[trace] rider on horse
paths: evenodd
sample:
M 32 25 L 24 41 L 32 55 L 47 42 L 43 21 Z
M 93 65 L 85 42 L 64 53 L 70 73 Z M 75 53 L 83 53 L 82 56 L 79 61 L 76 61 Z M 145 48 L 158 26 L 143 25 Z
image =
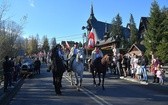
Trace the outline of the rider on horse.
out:
M 69 56 L 70 60 L 69 63 L 69 67 L 72 71 L 72 63 L 76 57 L 77 53 L 78 49 L 79 51 L 78 47 L 78 43 L 75 43 L 73 47 L 71 48 Z
M 103 53 L 102 52 L 97 45 L 96 47 L 95 45 L 95 49 L 92 51 L 91 56 L 91 64 L 94 64 L 96 60 L 96 59 L 101 58 L 103 57 Z

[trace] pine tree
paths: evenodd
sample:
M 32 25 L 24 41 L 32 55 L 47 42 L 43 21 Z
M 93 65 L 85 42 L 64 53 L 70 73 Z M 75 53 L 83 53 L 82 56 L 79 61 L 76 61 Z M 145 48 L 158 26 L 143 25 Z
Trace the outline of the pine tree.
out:
M 155 0 L 151 5 L 150 16 L 147 26 L 147 30 L 144 37 L 145 41 L 144 39 L 144 44 L 147 50 L 146 49 L 146 54 L 149 54 L 154 53 L 154 55 L 156 51 L 156 47 L 160 44 L 159 43 L 161 40 L 161 27 L 160 23 L 162 23 L 161 12 L 160 8 L 157 2 Z
M 112 25 L 111 32 L 112 36 L 120 35 L 119 36 L 121 39 L 122 35 L 122 19 L 118 13 L 117 15 L 112 21 Z
M 122 19 L 118 13 L 117 15 L 114 19 L 113 17 L 112 24 L 112 25 L 110 33 L 110 37 L 118 37 L 119 41 L 120 40 L 123 38 L 122 25 Z M 119 45 L 124 46 L 122 44 L 125 42 L 121 41 L 120 42 L 119 44 L 118 42 L 118 46 L 121 46 Z
M 43 42 L 42 49 L 47 52 L 49 51 L 50 47 L 49 46 L 49 42 L 47 36 L 44 36 L 43 38 Z
M 168 54 L 167 56 L 168 52 L 168 42 L 167 44 L 168 40 L 168 26 L 167 28 L 168 24 L 168 9 L 167 8 L 163 8 L 162 11 L 162 15 L 161 13 L 162 18 L 164 18 L 162 23 L 161 24 L 162 29 L 161 32 L 161 40 L 159 44 L 156 48 L 157 49 L 156 54 L 162 61 L 164 63 L 168 62 Z
M 130 24 L 129 22 L 130 28 L 130 43 L 131 45 L 137 42 L 138 42 L 137 35 L 138 31 L 136 27 L 136 26 L 132 13 L 130 16 Z
M 53 37 L 51 41 L 51 46 L 52 48 L 55 47 L 57 43 L 56 42 L 56 38 Z

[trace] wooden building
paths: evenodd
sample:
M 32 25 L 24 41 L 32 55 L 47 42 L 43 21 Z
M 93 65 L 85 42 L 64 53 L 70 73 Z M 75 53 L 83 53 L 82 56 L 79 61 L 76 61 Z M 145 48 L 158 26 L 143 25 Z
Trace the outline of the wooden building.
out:
M 133 53 L 139 56 L 143 53 L 144 53 L 146 49 L 144 45 L 140 44 L 133 44 L 129 50 L 128 51 L 129 54 L 133 54 Z
M 89 19 L 87 21 L 87 26 L 83 26 L 82 29 L 87 29 L 87 33 L 88 35 L 93 27 L 95 29 L 96 37 L 96 38 L 99 43 L 96 43 L 96 46 L 100 46 L 102 48 L 100 49 L 107 50 L 111 50 L 111 46 L 115 45 L 119 45 L 117 44 L 120 43 L 120 39 L 116 36 L 112 37 L 107 37 L 110 35 L 106 35 L 110 33 L 107 31 L 109 31 L 111 27 L 111 24 L 109 23 L 104 22 L 100 21 L 98 21 L 94 15 L 93 9 L 93 5 L 91 5 L 91 11 Z M 123 33 L 124 33 L 124 37 L 129 37 L 130 33 L 130 32 L 129 28 L 125 27 L 122 27 Z M 92 49 L 87 49 L 90 50 L 94 50 Z

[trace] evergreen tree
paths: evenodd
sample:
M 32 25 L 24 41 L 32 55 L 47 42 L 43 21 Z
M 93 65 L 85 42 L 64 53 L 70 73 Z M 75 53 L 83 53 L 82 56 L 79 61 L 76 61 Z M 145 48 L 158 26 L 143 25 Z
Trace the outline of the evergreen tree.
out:
M 52 38 L 51 42 L 51 46 L 52 48 L 56 46 L 57 42 L 56 44 L 56 38 Z
M 168 26 L 167 28 L 168 24 L 168 9 L 167 8 L 163 8 L 162 11 L 162 15 L 161 13 L 162 18 L 164 18 L 162 23 L 161 24 L 162 29 L 161 32 L 161 40 L 159 44 L 156 48 L 157 49 L 156 54 L 162 61 L 163 63 L 167 63 L 168 61 L 168 54 L 167 56 L 168 52 L 168 42 L 167 44 L 168 40 Z
M 28 42 L 28 47 L 27 51 L 28 55 L 30 55 L 38 53 L 38 42 L 36 38 L 32 36 L 30 40 Z
M 50 47 L 49 46 L 49 42 L 47 36 L 44 36 L 43 38 L 43 42 L 42 49 L 47 52 L 49 51 Z
M 121 39 L 122 35 L 122 19 L 118 13 L 117 15 L 112 21 L 111 33 L 113 37 L 114 36 L 119 35 Z
M 156 52 L 156 48 L 159 44 L 159 43 L 161 40 L 161 26 L 160 22 L 161 24 L 163 20 L 161 17 L 161 11 L 159 6 L 157 2 L 155 0 L 151 5 L 150 16 L 147 26 L 147 30 L 144 37 L 145 41 L 144 39 L 144 44 L 147 50 L 146 49 L 146 54 L 151 54 L 151 53 L 155 54 Z
M 131 45 L 137 42 L 138 42 L 138 36 L 137 38 L 138 30 L 136 27 L 136 24 L 134 20 L 132 13 L 130 16 L 130 24 L 129 22 L 130 28 L 130 43 Z
M 118 13 L 117 15 L 114 19 L 113 17 L 112 24 L 112 25 L 110 33 L 110 37 L 118 37 L 119 39 L 123 38 L 122 25 L 122 19 Z M 119 45 L 123 43 L 122 42 L 120 43 L 119 44 Z

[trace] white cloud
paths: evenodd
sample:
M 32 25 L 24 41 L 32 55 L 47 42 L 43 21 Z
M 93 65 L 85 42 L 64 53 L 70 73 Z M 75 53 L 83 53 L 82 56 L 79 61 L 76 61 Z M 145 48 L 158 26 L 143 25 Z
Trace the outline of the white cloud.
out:
M 35 0 L 28 0 L 31 7 L 35 7 Z

